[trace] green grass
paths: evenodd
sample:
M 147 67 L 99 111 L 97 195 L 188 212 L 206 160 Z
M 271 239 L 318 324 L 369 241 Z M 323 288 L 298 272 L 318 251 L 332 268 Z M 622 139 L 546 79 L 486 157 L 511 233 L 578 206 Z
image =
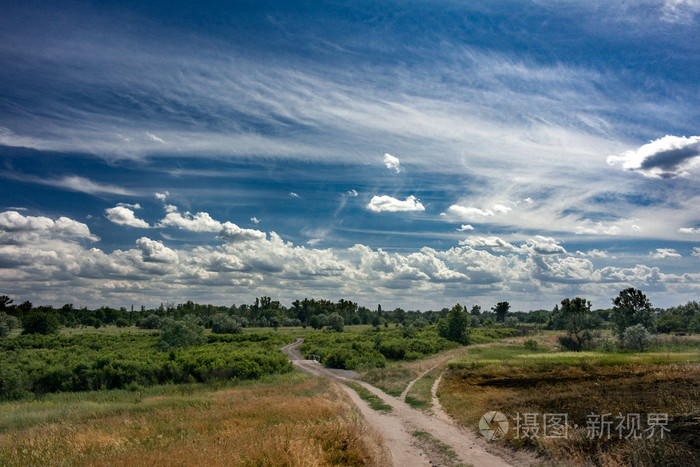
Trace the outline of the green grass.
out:
M 373 410 L 385 412 L 392 412 L 392 407 L 382 401 L 382 399 L 372 393 L 362 385 L 356 383 L 346 382 L 345 384 L 354 390 L 359 395 L 361 399 L 368 403 Z
M 521 345 L 508 345 L 474 348 L 468 350 L 467 354 L 449 361 L 449 369 L 472 368 L 477 368 L 495 365 L 500 366 L 527 366 L 560 365 L 574 366 L 587 365 L 622 365 L 627 364 L 696 362 L 700 360 L 700 349 L 693 343 L 682 345 L 677 343 L 671 348 L 665 349 L 657 345 L 657 350 L 646 352 L 611 352 L 589 351 L 576 352 L 564 351 L 553 351 L 543 347 L 536 350 L 529 350 Z
M 424 431 L 414 431 L 412 434 L 426 450 L 430 453 L 431 460 L 445 466 L 464 466 L 459 457 L 450 446 L 444 443 L 429 433 Z
M 115 325 L 105 325 L 98 328 L 90 326 L 82 326 L 75 328 L 71 328 L 63 327 L 59 329 L 59 335 L 68 336 L 83 334 L 101 334 L 108 335 L 131 334 L 146 334 L 153 333 L 155 330 L 138 328 L 137 326 L 119 327 Z
M 432 386 L 437 378 L 443 370 L 442 366 L 430 371 L 419 380 L 415 382 L 411 389 L 406 396 L 405 402 L 415 408 L 422 409 L 428 409 L 432 407 Z

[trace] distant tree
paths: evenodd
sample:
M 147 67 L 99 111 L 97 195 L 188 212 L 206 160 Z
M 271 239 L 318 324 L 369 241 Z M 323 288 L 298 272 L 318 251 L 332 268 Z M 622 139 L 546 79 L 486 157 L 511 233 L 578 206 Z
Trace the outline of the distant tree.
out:
M 448 313 L 446 317 L 442 319 L 438 322 L 438 335 L 447 339 L 467 346 L 470 342 L 469 316 L 460 304 L 456 304 Z
M 117 319 L 115 323 L 117 327 L 122 328 L 130 326 L 130 324 L 128 320 L 122 317 L 121 317 Z
M 596 322 L 591 312 L 591 302 L 581 298 L 577 297 L 573 299 L 565 298 L 561 303 L 561 316 L 568 334 L 566 338 L 559 340 L 563 345 L 571 350 L 580 351 L 585 344 L 592 340 L 592 335 L 589 331 L 595 327 Z
M 0 297 L 0 311 L 4 311 L 11 307 L 13 302 L 13 301 L 9 296 L 3 295 L 1 296 Z
M 342 317 L 339 313 L 335 312 L 329 315 L 327 321 L 327 326 L 334 331 L 339 332 L 343 332 L 344 328 L 344 321 Z
M 0 338 L 6 337 L 11 331 L 19 326 L 19 322 L 17 318 L 8 314 L 4 312 L 0 312 Z
M 192 315 L 185 315 L 182 320 L 177 321 L 167 318 L 162 320 L 161 325 L 161 332 L 159 348 L 164 351 L 204 344 L 206 342 L 205 329 L 199 324 L 200 320 L 196 317 Z
M 613 307 L 611 317 L 613 325 L 613 329 L 619 338 L 622 339 L 625 329 L 636 324 L 641 324 L 649 331 L 655 331 L 655 318 L 651 303 L 642 291 L 632 288 L 628 288 L 620 292 L 618 296 L 613 299 Z
M 469 313 L 474 316 L 479 316 L 481 313 L 481 306 L 477 305 L 474 305 Z
M 57 317 L 54 313 L 40 312 L 34 312 L 24 317 L 22 321 L 23 330 L 23 334 L 39 334 L 48 335 L 58 333 L 59 321 Z
M 518 319 L 514 316 L 509 316 L 504 319 L 504 324 L 508 327 L 517 327 L 520 323 Z
M 320 319 L 318 315 L 313 315 L 309 320 L 309 325 L 314 329 L 320 329 L 323 327 L 323 323 L 321 319 Z
M 507 302 L 498 302 L 491 310 L 496 313 L 496 322 L 503 322 L 510 308 L 510 304 L 506 301 Z

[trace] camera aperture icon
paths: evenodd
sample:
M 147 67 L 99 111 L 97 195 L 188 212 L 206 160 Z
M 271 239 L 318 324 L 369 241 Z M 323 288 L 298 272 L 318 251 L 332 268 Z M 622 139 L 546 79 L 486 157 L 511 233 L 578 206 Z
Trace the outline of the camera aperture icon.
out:
M 507 418 L 503 413 L 496 411 L 491 411 L 484 414 L 481 418 L 479 424 L 479 428 L 483 436 L 489 440 L 498 440 L 503 438 L 509 430 L 509 423 Z

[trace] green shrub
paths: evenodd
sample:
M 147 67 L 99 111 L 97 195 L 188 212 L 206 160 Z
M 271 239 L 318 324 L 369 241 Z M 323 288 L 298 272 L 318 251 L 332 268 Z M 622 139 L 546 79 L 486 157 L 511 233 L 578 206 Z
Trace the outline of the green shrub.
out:
M 187 315 L 181 320 L 177 321 L 166 319 L 161 321 L 161 335 L 159 344 L 159 348 L 164 351 L 174 349 L 200 345 L 206 342 L 205 329 L 199 325 L 199 319 L 191 315 Z
M 623 345 L 627 348 L 644 352 L 650 343 L 652 336 L 642 324 L 636 324 L 636 325 L 627 327 L 623 332 L 622 341 Z
M 525 348 L 528 350 L 534 351 L 538 350 L 538 342 L 533 339 L 527 339 L 524 343 Z
M 57 333 L 60 324 L 58 318 L 54 313 L 46 312 L 35 312 L 24 317 L 22 321 L 23 329 L 23 334 L 37 334 L 48 335 Z
M 12 329 L 19 327 L 19 322 L 16 317 L 10 315 L 4 312 L 0 312 L 0 339 L 5 337 L 9 334 Z

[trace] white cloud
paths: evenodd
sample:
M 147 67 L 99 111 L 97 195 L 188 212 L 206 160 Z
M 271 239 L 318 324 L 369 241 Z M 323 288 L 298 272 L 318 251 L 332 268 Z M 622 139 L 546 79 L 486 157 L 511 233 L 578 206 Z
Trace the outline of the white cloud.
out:
M 166 263 L 172 263 L 177 262 L 177 255 L 174 251 L 167 247 L 160 241 L 152 240 L 146 237 L 141 237 L 135 241 L 142 253 L 143 259 L 145 262 Z
M 668 178 L 681 177 L 689 175 L 689 170 L 700 164 L 700 136 L 682 137 L 668 135 L 642 146 L 637 149 L 626 151 L 618 155 L 612 155 L 607 158 L 607 162 L 611 165 L 621 163 L 624 169 L 638 172 L 647 177 L 658 178 Z
M 375 212 L 400 212 L 423 211 L 426 209 L 415 196 L 411 195 L 406 198 L 406 200 L 400 200 L 387 195 L 379 196 L 375 195 L 366 206 L 368 210 Z
M 196 232 L 220 232 L 223 227 L 221 223 L 215 220 L 206 212 L 199 212 L 193 215 L 187 211 L 183 215 L 178 212 L 169 212 L 157 225 L 157 227 L 177 227 L 181 229 Z
M 251 220 L 250 221 L 254 223 L 255 224 L 259 224 L 260 222 L 260 221 L 257 217 L 253 217 L 249 219 Z
M 316 238 L 315 238 L 307 241 L 306 244 L 310 246 L 314 246 L 322 242 L 324 240 Z
M 161 138 L 149 132 L 146 132 L 146 136 L 153 141 L 163 144 L 166 144 L 166 142 Z
M 75 237 L 88 239 L 92 241 L 98 241 L 97 237 L 91 234 L 87 225 L 73 220 L 66 217 L 60 217 L 55 221 L 47 217 L 39 216 L 26 216 L 16 211 L 4 211 L 0 215 L 0 239 L 5 238 L 9 240 L 16 235 L 28 233 L 46 233 L 70 238 Z
M 567 251 L 552 238 L 541 236 L 537 236 L 533 239 L 529 239 L 527 242 L 527 248 L 529 248 L 534 252 L 541 255 L 546 255 L 563 254 Z
M 474 230 L 474 228 L 472 225 L 468 224 L 462 224 L 460 228 L 456 229 L 461 232 Z
M 700 228 L 693 228 L 687 227 L 683 227 L 678 229 L 678 232 L 684 234 L 696 234 L 700 233 Z
M 7 175 L 7 177 L 24 181 L 25 182 L 36 183 L 55 187 L 67 190 L 85 193 L 93 195 L 98 194 L 111 194 L 129 196 L 134 196 L 135 193 L 122 187 L 111 185 L 98 183 L 81 176 L 64 176 L 60 178 L 48 179 L 24 175 Z
M 228 242 L 234 243 L 237 242 L 242 242 L 262 240 L 266 239 L 266 233 L 252 229 L 243 229 L 236 225 L 230 222 L 225 222 L 222 227 L 219 236 Z
M 592 249 L 594 250 L 590 250 L 587 252 L 582 252 L 578 251 L 577 254 L 581 256 L 585 256 L 593 258 L 605 258 L 609 257 L 608 253 L 604 251 L 596 250 L 598 249 Z
M 163 202 L 168 198 L 170 194 L 168 191 L 164 191 L 163 193 L 156 192 L 154 195 L 157 199 Z
M 293 198 L 298 198 L 300 197 L 297 193 L 293 192 L 291 192 L 290 191 L 289 196 Z
M 383 159 L 385 166 L 389 169 L 395 170 L 396 173 L 400 173 L 400 160 L 396 157 L 391 155 L 391 154 L 385 153 Z
M 117 206 L 119 206 L 132 209 L 140 209 L 143 207 L 138 203 L 133 204 L 125 203 L 118 203 Z
M 452 205 L 448 208 L 447 212 L 460 218 L 464 220 L 469 220 L 495 216 L 494 215 L 494 212 L 488 209 L 484 210 L 478 208 L 472 207 L 467 207 L 459 205 Z
M 122 225 L 126 225 L 137 228 L 150 228 L 149 224 L 144 220 L 136 218 L 134 211 L 124 206 L 119 205 L 115 207 L 106 209 L 107 217 L 111 222 Z
M 674 258 L 681 257 L 680 253 L 677 253 L 675 249 L 656 249 L 655 253 L 650 251 L 649 256 L 655 259 Z
M 351 197 L 357 197 L 359 195 L 357 191 L 354 189 L 347 192 L 347 195 Z
M 467 246 L 476 249 L 492 249 L 501 251 L 512 250 L 516 250 L 515 246 L 498 237 L 491 236 L 489 237 L 478 237 L 468 238 L 459 242 L 460 245 Z
M 691 255 L 695 257 L 699 257 L 700 259 L 700 247 L 694 247 L 692 251 Z
M 493 206 L 493 210 L 496 212 L 501 213 L 507 213 L 510 211 L 512 211 L 512 208 L 501 204 L 497 204 Z

